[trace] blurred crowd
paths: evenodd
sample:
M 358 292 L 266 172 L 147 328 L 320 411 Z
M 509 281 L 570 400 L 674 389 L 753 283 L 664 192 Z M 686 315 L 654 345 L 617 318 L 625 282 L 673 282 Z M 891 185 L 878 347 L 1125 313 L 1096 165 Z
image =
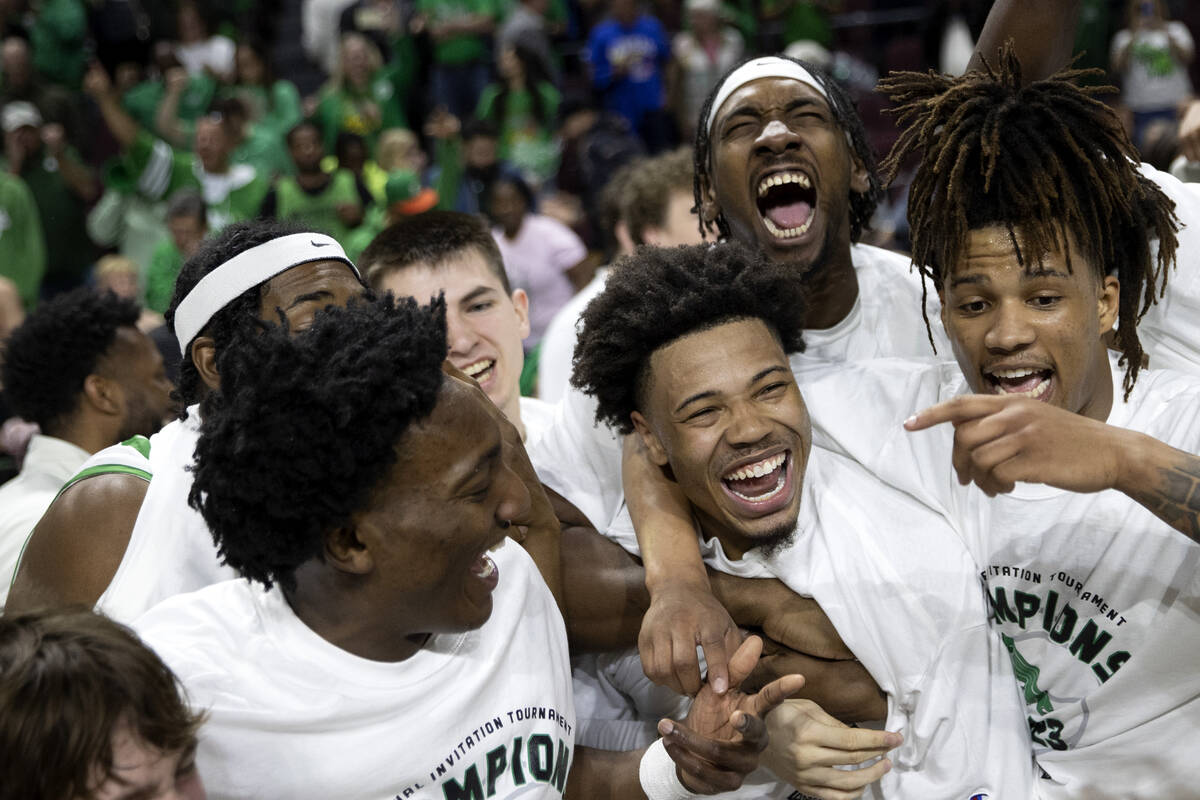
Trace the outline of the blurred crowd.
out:
M 875 152 L 887 152 L 897 134 L 874 83 L 890 69 L 934 69 L 962 72 L 991 4 L 984 0 L 727 0 L 288 0 L 150 3 L 109 0 L 5 0 L 0 5 L 0 124 L 6 137 L 0 183 L 0 338 L 40 301 L 85 284 L 142 303 L 141 327 L 159 342 L 171 375 L 177 347 L 162 320 L 180 267 L 205 238 L 233 221 L 259 217 L 298 219 L 335 237 L 353 258 L 390 222 L 437 207 L 486 215 L 515 282 L 530 295 L 532 335 L 525 341 L 532 366 L 521 387 L 530 393 L 535 387 L 538 344 L 551 319 L 616 251 L 601 199 L 605 183 L 629 160 L 691 143 L 700 106 L 716 80 L 745 55 L 782 51 L 825 67 L 855 98 Z M 1112 96 L 1145 160 L 1187 178 L 1200 141 L 1200 110 L 1184 121 L 1198 76 L 1193 37 L 1200 5 L 1162 0 L 1084 0 L 1076 44 L 1077 66 L 1103 69 L 1121 92 Z M 868 242 L 905 249 L 907 174 L 903 169 L 876 213 Z

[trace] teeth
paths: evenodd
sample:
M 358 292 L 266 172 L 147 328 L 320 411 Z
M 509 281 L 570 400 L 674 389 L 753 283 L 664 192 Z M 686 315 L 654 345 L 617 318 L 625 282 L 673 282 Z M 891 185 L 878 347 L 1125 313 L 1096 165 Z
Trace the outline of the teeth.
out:
M 995 393 L 1004 395 L 1029 397 L 1035 399 L 1041 397 L 1048 390 L 1050 383 L 1049 379 L 1042 379 L 1034 389 L 1026 392 L 1008 392 L 1001 386 L 995 386 Z M 1017 378 L 1023 376 L 1013 376 Z
M 797 184 L 805 188 L 811 188 L 811 183 L 809 178 L 802 173 L 796 172 L 785 172 L 775 174 L 763 179 L 759 184 L 757 192 L 759 197 L 763 197 L 771 187 L 787 184 Z
M 463 367 L 462 371 L 470 377 L 474 377 L 494 364 L 494 360 L 488 359 L 484 359 L 474 363 Z
M 482 571 L 476 573 L 479 577 L 484 578 L 490 577 L 495 572 L 496 568 L 494 561 L 486 556 L 484 559 L 484 567 Z
M 1028 369 L 994 370 L 990 372 L 993 376 L 1003 378 L 1012 379 L 1022 378 L 1043 371 L 1030 368 Z
M 751 502 L 761 503 L 769 500 L 780 493 L 784 487 L 786 475 L 781 473 L 774 488 L 765 494 L 753 497 L 745 495 L 730 488 L 729 490 L 738 497 Z
M 776 238 L 790 238 L 803 235 L 809 228 L 815 215 L 815 208 L 814 211 L 803 225 L 795 228 L 783 229 L 778 228 L 768 217 L 764 216 L 762 218 L 768 231 Z
M 784 462 L 786 458 L 785 452 L 756 463 L 739 468 L 736 472 L 724 476 L 724 480 L 743 480 L 752 477 L 761 477 L 777 470 Z

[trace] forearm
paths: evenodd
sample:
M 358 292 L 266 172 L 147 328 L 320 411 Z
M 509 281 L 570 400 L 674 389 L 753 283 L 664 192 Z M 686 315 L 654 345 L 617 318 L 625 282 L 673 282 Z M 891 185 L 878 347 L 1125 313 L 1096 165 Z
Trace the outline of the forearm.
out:
M 618 752 L 601 750 L 585 747 L 577 747 L 569 775 L 565 795 L 566 800 L 647 800 L 639 780 L 639 766 L 644 750 Z
M 1194 541 L 1200 542 L 1200 458 L 1177 449 L 1146 435 L 1124 430 L 1119 445 L 1123 455 L 1121 472 L 1114 487 L 1138 502 L 1162 520 Z
M 772 578 L 743 578 L 709 569 L 709 578 L 713 594 L 729 612 L 731 617 L 742 627 L 761 629 L 766 636 L 797 652 L 822 659 L 852 659 L 853 655 L 847 648 L 828 617 L 813 598 L 800 596 L 779 580 Z
M 703 563 L 688 503 L 678 485 L 671 482 L 641 452 L 642 444 L 638 436 L 626 436 L 622 464 L 622 479 L 626 500 L 637 537 L 645 569 L 647 590 L 653 595 L 658 587 L 666 583 L 687 583 L 710 590 L 708 575 Z
M 186 145 L 185 137 L 180 122 L 178 112 L 181 94 L 169 91 L 164 96 L 156 111 L 155 124 L 157 134 L 170 144 L 177 147 Z
M 123 149 L 129 148 L 135 142 L 139 129 L 139 125 L 121 106 L 115 94 L 109 93 L 97 100 L 98 106 L 108 128 Z
M 1000 49 L 1011 39 L 1022 68 L 1022 80 L 1026 84 L 1043 79 L 1066 66 L 1071 57 L 1081 0 L 996 0 L 990 11 L 968 66 L 969 70 L 982 69 L 984 60 L 993 65 L 998 64 Z
M 81 163 L 68 153 L 63 153 L 57 160 L 60 173 L 68 187 L 74 194 L 86 203 L 91 203 L 97 196 L 97 184 L 91 172 Z
M 625 550 L 590 528 L 568 527 L 562 531 L 562 574 L 565 614 L 569 643 L 572 652 L 605 651 L 636 647 L 643 615 L 649 606 L 649 594 L 645 587 L 645 571 Z

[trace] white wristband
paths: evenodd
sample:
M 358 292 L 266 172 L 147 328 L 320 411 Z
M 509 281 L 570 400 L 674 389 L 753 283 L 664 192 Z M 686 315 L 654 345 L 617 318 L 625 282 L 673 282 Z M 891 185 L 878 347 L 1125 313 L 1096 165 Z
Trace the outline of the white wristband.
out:
M 666 751 L 663 740 L 659 738 L 648 748 L 640 762 L 639 777 L 641 786 L 649 800 L 689 800 L 698 796 L 689 791 L 680 781 L 676 770 L 676 766 Z

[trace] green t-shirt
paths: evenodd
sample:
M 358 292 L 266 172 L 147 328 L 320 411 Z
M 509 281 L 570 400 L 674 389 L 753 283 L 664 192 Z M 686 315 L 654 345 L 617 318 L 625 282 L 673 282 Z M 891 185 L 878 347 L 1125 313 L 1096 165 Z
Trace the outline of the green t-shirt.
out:
M 215 232 L 230 223 L 255 217 L 270 186 L 252 165 L 233 163 L 225 174 L 214 174 L 205 172 L 198 157 L 191 153 L 177 151 L 164 141 L 142 130 L 124 156 L 127 167 L 135 179 L 139 193 L 151 200 L 167 198 L 180 188 L 199 188 L 207 205 L 209 230 Z
M 322 92 L 315 116 L 321 128 L 326 152 L 333 153 L 338 133 L 345 131 L 362 135 L 367 142 L 369 153 L 374 153 L 379 133 L 385 129 L 395 127 L 409 127 L 401 100 L 404 90 L 412 76 L 393 69 L 385 68 L 373 74 L 366 92 L 357 92 L 348 87 L 327 86 Z M 370 113 L 373 106 L 378 114 Z
M 153 253 L 146 276 L 145 305 L 156 312 L 165 313 L 173 296 L 175 282 L 184 260 L 180 252 L 171 238 L 167 237 L 158 244 Z
M 295 84 L 289 81 L 280 80 L 275 82 L 269 90 L 261 86 L 237 85 L 221 89 L 219 93 L 221 97 L 232 97 L 240 100 L 246 106 L 249 120 L 259 127 L 272 130 L 282 137 L 303 118 L 301 98 Z
M 345 242 L 350 230 L 337 215 L 337 207 L 342 204 L 361 205 L 354 176 L 348 169 L 336 169 L 325 188 L 315 193 L 310 193 L 301 188 L 295 178 L 288 176 L 282 177 L 275 183 L 276 201 L 275 216 L 280 219 L 292 219 L 300 221 L 330 235 L 340 242 Z
M 0 274 L 15 282 L 22 303 L 27 310 L 32 310 L 37 301 L 41 281 L 46 268 L 45 242 L 39 214 L 31 192 L 21 179 L 6 172 L 0 172 Z
M 500 10 L 497 0 L 417 0 L 417 12 L 427 15 L 431 24 L 450 22 L 467 16 L 483 14 L 498 20 Z M 447 37 L 434 45 L 434 62 L 443 65 L 458 65 L 488 60 L 489 54 L 488 41 L 486 37 L 475 35 L 459 35 Z
M 526 89 L 508 92 L 503 109 L 498 108 L 498 100 L 503 90 L 501 84 L 491 84 L 481 93 L 475 114 L 477 118 L 494 122 L 500 129 L 499 156 L 525 173 L 531 173 L 540 182 L 551 178 L 558 169 L 559 150 L 554 138 L 553 122 L 556 118 L 560 95 L 557 89 L 547 81 L 536 86 L 542 101 L 542 117 L 535 116 L 532 93 Z M 544 123 L 547 118 L 551 124 Z

